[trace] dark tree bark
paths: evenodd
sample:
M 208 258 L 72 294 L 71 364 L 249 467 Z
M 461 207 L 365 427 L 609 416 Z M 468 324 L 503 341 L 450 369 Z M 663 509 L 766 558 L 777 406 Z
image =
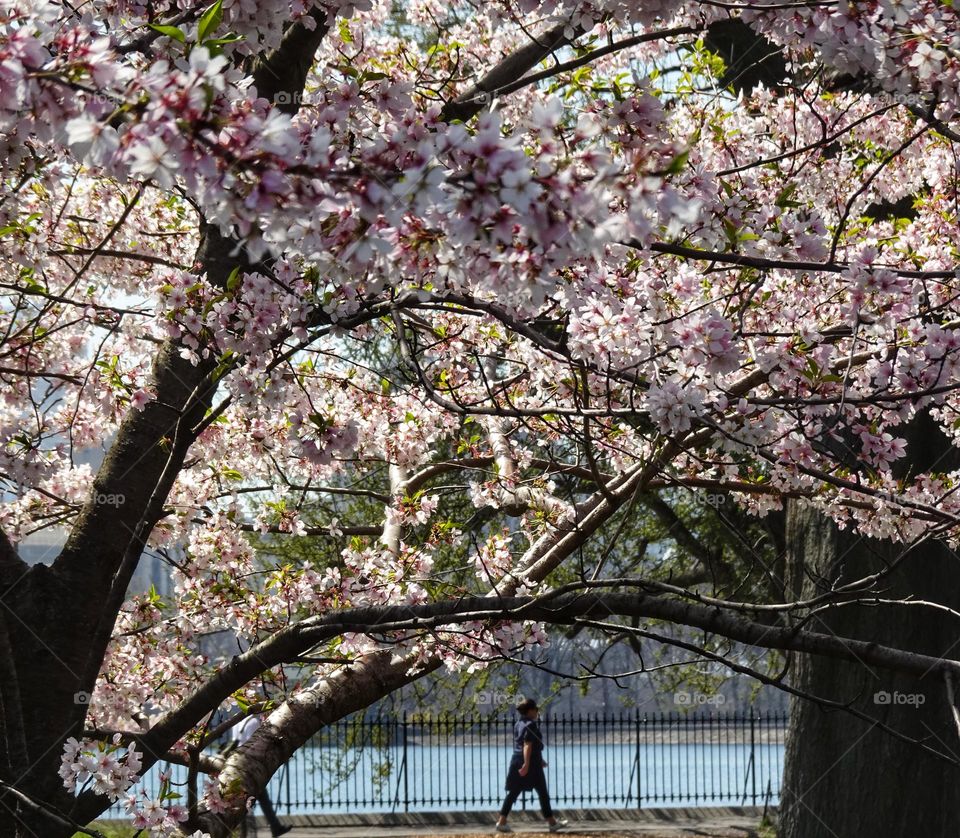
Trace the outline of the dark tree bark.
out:
M 116 441 L 95 478 L 93 495 L 87 502 L 54 564 L 27 566 L 8 548 L 0 565 L 0 629 L 9 653 L 4 660 L 3 714 L 8 751 L 7 782 L 42 805 L 58 813 L 69 813 L 73 800 L 58 774 L 64 740 L 80 735 L 88 704 L 117 613 L 149 531 L 162 514 L 162 507 L 192 440 L 190 430 L 209 405 L 212 391 L 206 378 L 216 361 L 207 360 L 194 367 L 179 357 L 175 343 L 167 342 L 154 363 L 154 380 L 159 399 L 140 412 L 132 411 L 121 425 Z M 6 789 L 0 789 L 0 836 L 56 838 L 73 833 L 65 826 L 58 827 L 43 811 L 34 810 Z M 116 508 L 96 501 L 98 492 L 124 498 Z
M 813 703 L 793 698 L 780 815 L 779 838 L 847 838 L 864 834 L 876 838 L 901 838 L 906 835 L 951 836 L 960 834 L 960 770 L 918 747 L 899 740 L 842 711 L 825 711 Z M 824 657 L 797 655 L 792 685 L 818 696 L 851 702 L 854 707 L 953 758 L 960 756 L 960 744 L 940 672 L 917 677 Z M 880 570 L 903 552 L 895 544 L 862 539 L 837 527 L 814 510 L 794 506 L 789 512 L 787 531 L 788 565 L 795 597 L 821 593 L 834 581 L 849 581 Z M 960 621 L 948 614 L 917 606 L 853 606 L 833 609 L 806 627 L 932 655 L 956 657 L 960 638 Z M 960 608 L 960 558 L 944 544 L 930 541 L 915 548 L 882 585 L 884 599 L 911 597 Z M 956 455 L 932 421 L 923 416 L 909 429 L 912 470 L 956 468 Z
M 748 94 L 757 86 L 776 87 L 788 79 L 786 63 L 782 49 L 756 33 L 738 17 L 716 21 L 708 27 L 704 40 L 705 47 L 721 57 L 725 64 L 725 72 L 720 81 L 721 85 L 734 88 L 738 92 Z

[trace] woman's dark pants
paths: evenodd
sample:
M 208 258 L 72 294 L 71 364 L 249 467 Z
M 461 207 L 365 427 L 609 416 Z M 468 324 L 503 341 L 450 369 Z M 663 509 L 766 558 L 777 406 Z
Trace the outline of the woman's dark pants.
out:
M 538 795 L 543 816 L 547 819 L 551 818 L 553 814 L 550 803 L 546 782 L 546 775 L 542 771 L 536 779 L 535 789 Z M 511 790 L 508 793 L 501 808 L 500 813 L 504 818 L 508 816 L 514 804 L 518 798 L 523 792 L 519 790 Z

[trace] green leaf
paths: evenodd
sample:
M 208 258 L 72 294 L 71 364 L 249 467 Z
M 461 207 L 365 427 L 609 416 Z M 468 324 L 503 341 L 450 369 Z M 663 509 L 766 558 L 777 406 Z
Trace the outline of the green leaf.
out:
M 245 40 L 245 36 L 238 34 L 229 34 L 219 38 L 208 39 L 204 44 L 208 46 L 218 46 L 235 43 Z
M 670 175 L 678 174 L 683 171 L 689 157 L 689 151 L 683 151 L 671 160 L 665 171 L 665 174 Z
M 185 43 L 186 37 L 184 32 L 175 26 L 154 24 L 147 24 L 148 27 L 161 34 L 171 38 L 181 43 Z
M 739 229 L 737 225 L 729 219 L 725 218 L 721 220 L 729 243 L 734 248 L 737 242 Z
M 235 266 L 230 273 L 227 280 L 226 286 L 229 291 L 234 291 L 240 286 L 241 282 L 239 276 L 240 270 L 240 266 Z
M 798 203 L 791 200 L 797 189 L 797 182 L 791 182 L 779 193 L 775 201 L 776 206 L 782 209 L 785 209 L 791 206 L 795 207 L 800 205 Z
M 222 18 L 222 0 L 216 0 L 216 2 L 208 8 L 200 19 L 198 26 L 198 42 L 202 44 L 206 41 L 207 36 L 214 32 L 220 25 Z

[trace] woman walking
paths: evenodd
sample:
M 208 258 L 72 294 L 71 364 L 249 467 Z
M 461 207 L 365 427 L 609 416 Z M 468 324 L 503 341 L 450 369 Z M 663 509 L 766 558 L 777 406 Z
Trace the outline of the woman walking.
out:
M 544 770 L 547 764 L 542 757 L 544 744 L 538 720 L 539 710 L 535 700 L 526 699 L 515 706 L 520 717 L 514 726 L 514 748 L 505 784 L 507 795 L 504 801 L 496 827 L 497 832 L 507 833 L 512 831 L 506 820 L 515 801 L 524 791 L 537 790 L 542 813 L 548 824 L 550 832 L 556 832 L 567 825 L 567 821 L 557 821 L 551 809 Z

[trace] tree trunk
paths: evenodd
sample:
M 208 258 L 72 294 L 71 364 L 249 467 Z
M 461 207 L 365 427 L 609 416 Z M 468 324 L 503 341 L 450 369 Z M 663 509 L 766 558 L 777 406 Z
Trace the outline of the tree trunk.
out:
M 10 594 L 0 617 L 4 624 L 0 629 L 10 642 L 4 662 L 3 743 L 4 780 L 32 797 L 61 812 L 68 812 L 73 801 L 57 772 L 65 740 L 71 736 L 79 737 L 86 708 L 82 694 L 74 698 L 80 687 L 78 673 L 86 662 L 86 649 L 78 639 L 94 630 L 94 614 L 84 615 L 71 605 L 75 595 L 61 584 L 48 567 L 38 565 L 13 578 L 9 573 L 0 574 L 0 590 Z M 68 838 L 74 832 L 33 809 L 9 791 L 0 789 L 0 835 L 23 838 L 41 835 L 45 838 Z
M 883 838 L 960 835 L 960 771 L 919 747 L 902 741 L 840 710 L 825 710 L 810 701 L 793 698 L 780 812 L 779 838 L 846 838 L 859 835 Z M 941 677 L 934 675 L 918 678 L 823 657 L 796 656 L 792 685 L 820 697 L 844 701 L 906 735 L 952 757 L 960 756 L 960 745 Z M 788 586 L 798 598 L 822 593 L 834 580 L 849 581 L 879 570 L 903 552 L 901 545 L 859 538 L 854 532 L 842 531 L 812 508 L 793 505 L 787 516 Z M 960 655 L 960 626 L 954 616 L 919 606 L 850 606 L 829 610 L 806 627 L 938 656 Z M 945 545 L 931 541 L 917 547 L 881 586 L 885 600 L 909 596 L 960 609 L 960 558 Z M 910 428 L 911 464 L 916 473 L 929 467 L 939 471 L 953 467 L 939 455 L 954 453 L 930 421 L 923 417 Z

